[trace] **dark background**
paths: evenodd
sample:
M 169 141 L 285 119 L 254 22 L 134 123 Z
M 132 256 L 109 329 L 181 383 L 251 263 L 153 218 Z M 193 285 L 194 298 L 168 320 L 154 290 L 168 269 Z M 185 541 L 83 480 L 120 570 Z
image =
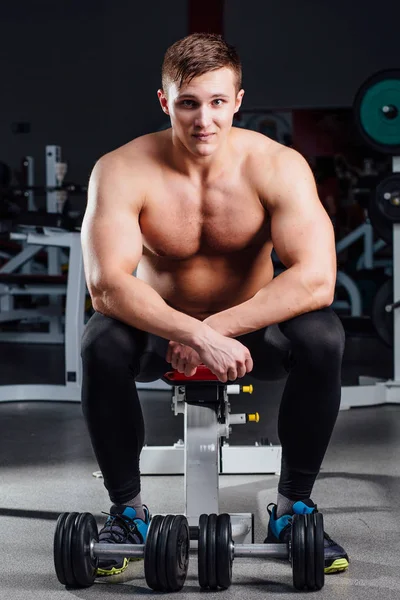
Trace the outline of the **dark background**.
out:
M 244 108 L 284 109 L 305 108 L 350 107 L 356 90 L 367 77 L 378 70 L 395 66 L 399 63 L 398 29 L 400 5 L 397 1 L 364 3 L 341 0 L 281 0 L 277 2 L 262 2 L 258 0 L 196 1 L 185 0 L 141 2 L 94 0 L 22 0 L 2 3 L 1 16 L 0 55 L 2 82 L 0 98 L 0 159 L 16 169 L 23 154 L 35 157 L 37 183 L 44 182 L 44 148 L 46 144 L 59 144 L 69 165 L 67 179 L 85 184 L 93 165 L 100 156 L 137 136 L 156 130 L 165 123 L 155 94 L 160 82 L 160 70 L 164 52 L 171 43 L 193 31 L 216 31 L 224 34 L 228 42 L 237 46 L 243 62 L 245 95 Z M 16 123 L 30 123 L 30 133 L 12 133 Z

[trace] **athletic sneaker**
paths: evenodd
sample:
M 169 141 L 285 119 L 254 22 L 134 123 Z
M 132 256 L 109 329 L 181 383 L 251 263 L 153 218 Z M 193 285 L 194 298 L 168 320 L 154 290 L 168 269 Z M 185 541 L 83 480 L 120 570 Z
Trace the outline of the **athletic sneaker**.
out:
M 143 505 L 145 516 L 145 521 L 136 517 L 136 511 L 133 507 L 125 506 L 114 506 L 111 507 L 110 513 L 103 513 L 109 515 L 104 527 L 99 531 L 99 543 L 120 544 L 144 544 L 146 539 L 151 517 L 148 507 Z M 122 573 L 127 567 L 130 560 L 139 560 L 134 558 L 131 559 L 123 557 L 104 557 L 99 559 L 97 572 L 97 576 L 108 576 Z
M 269 504 L 267 508 L 270 518 L 268 526 L 268 534 L 263 543 L 287 543 L 291 535 L 291 531 L 292 515 L 286 514 L 277 519 L 276 514 L 277 505 L 273 504 Z M 328 574 L 345 571 L 349 565 L 349 559 L 347 554 L 343 548 L 329 537 L 324 531 L 325 574 Z M 293 505 L 293 514 L 310 514 L 317 511 L 317 506 L 310 500 L 298 501 Z

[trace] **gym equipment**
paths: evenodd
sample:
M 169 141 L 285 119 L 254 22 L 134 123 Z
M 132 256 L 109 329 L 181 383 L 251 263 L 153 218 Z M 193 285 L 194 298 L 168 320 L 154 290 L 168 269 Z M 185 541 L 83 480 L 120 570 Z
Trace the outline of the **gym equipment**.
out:
M 144 565 L 146 581 L 150 588 L 156 591 L 173 592 L 181 590 L 186 579 L 189 563 L 189 551 L 190 543 L 189 526 L 186 518 L 181 515 L 176 516 L 170 515 L 165 516 L 157 515 L 152 519 L 144 549 Z
M 232 538 L 232 532 L 229 514 L 200 515 L 198 538 L 198 573 L 200 588 L 215 590 L 219 588 L 226 589 L 231 585 L 232 577 L 232 565 L 235 558 L 244 557 L 249 558 L 285 559 L 292 563 L 293 586 L 299 590 L 320 590 L 324 585 L 324 540 L 323 517 L 321 513 L 307 515 L 293 515 L 291 541 L 287 544 L 235 544 Z
M 184 441 L 181 448 L 181 455 L 184 459 L 184 467 L 185 513 L 191 526 L 197 526 L 200 513 L 219 513 L 219 473 L 258 472 L 277 472 L 281 466 L 276 459 L 280 457 L 281 447 L 265 446 L 230 446 L 226 443 L 229 438 L 233 425 L 259 421 L 259 414 L 231 414 L 229 394 L 252 393 L 252 386 L 229 385 L 221 383 L 204 365 L 200 365 L 195 374 L 189 378 L 176 371 L 167 372 L 162 378 L 169 386 L 174 385 L 172 403 L 175 415 L 184 414 Z M 252 540 L 253 519 L 251 513 L 232 516 L 234 535 L 248 541 Z M 141 470 L 146 467 L 141 453 Z M 262 464 L 263 459 L 267 459 L 267 466 Z M 272 466 L 276 471 L 265 471 Z M 169 460 L 171 452 L 165 455 Z M 200 485 L 201 496 L 197 493 Z
M 393 310 L 397 307 L 397 303 L 393 304 L 393 279 L 388 279 L 379 289 L 374 299 L 372 309 L 371 319 L 377 333 L 382 341 L 390 347 L 393 347 L 394 339 L 394 331 Z
M 20 252 L 8 260 L 0 269 L 0 323 L 34 320 L 48 323 L 49 332 L 0 332 L 0 342 L 50 343 L 65 344 L 65 382 L 61 385 L 16 385 L 0 386 L 0 402 L 7 401 L 45 400 L 54 401 L 80 401 L 81 391 L 81 376 L 80 343 L 84 328 L 86 287 L 79 233 L 60 229 L 60 220 L 64 216 L 56 211 L 61 208 L 55 187 L 61 185 L 66 166 L 61 161 L 61 149 L 57 146 L 46 146 L 47 208 L 49 212 L 44 215 L 45 222 L 39 212 L 28 212 L 26 222 L 9 235 L 11 240 L 21 244 L 22 248 Z M 36 296 L 49 295 L 49 306 L 19 309 L 14 308 L 14 296 Z M 33 158 L 25 157 L 22 165 L 26 171 L 27 188 L 33 188 Z M 36 256 L 44 251 L 48 253 L 47 268 L 36 269 L 30 268 Z M 61 272 L 61 263 L 65 260 L 61 253 L 64 248 L 68 251 L 68 277 Z M 66 296 L 65 311 L 61 300 L 62 296 Z M 33 200 L 27 191 L 28 200 Z M 33 263 L 38 267 L 40 263 Z
M 151 522 L 146 543 L 141 545 L 115 544 L 99 544 L 97 527 L 94 517 L 89 513 L 74 513 L 63 513 L 59 516 L 54 537 L 54 564 L 57 577 L 61 584 L 77 588 L 89 587 L 94 584 L 99 557 L 125 557 L 144 558 L 144 566 L 146 582 L 154 591 L 175 592 L 182 588 L 186 579 L 189 562 L 189 548 L 190 544 L 188 523 L 185 517 L 181 515 L 154 516 Z
M 236 395 L 242 392 L 252 393 L 252 386 L 242 386 L 229 383 L 220 398 L 220 412 L 217 416 L 214 411 L 202 411 L 197 416 L 197 407 L 187 402 L 185 388 L 180 385 L 184 380 L 180 379 L 180 373 L 172 373 L 170 381 L 166 376 L 160 381 L 166 390 L 170 392 L 171 386 L 175 382 L 171 408 L 175 415 L 184 414 L 184 439 L 189 441 L 192 437 L 192 431 L 197 431 L 202 435 L 204 449 L 208 444 L 212 447 L 219 448 L 219 458 L 217 468 L 221 474 L 258 473 L 273 474 L 279 472 L 281 459 L 281 446 L 259 443 L 253 445 L 240 445 L 231 446 L 228 442 L 232 425 L 243 425 L 249 422 L 258 422 L 259 414 L 231 414 L 230 395 Z M 146 475 L 153 474 L 184 474 L 186 468 L 187 477 L 194 485 L 197 477 L 204 478 L 205 489 L 211 486 L 211 495 L 216 494 L 212 486 L 216 486 L 214 479 L 218 475 L 197 472 L 194 465 L 198 458 L 198 448 L 189 446 L 179 439 L 173 446 L 144 446 L 141 455 L 141 473 Z M 270 330 L 283 337 L 275 324 Z M 200 377 L 205 367 L 201 366 L 197 370 L 196 376 Z M 209 512 L 217 512 L 214 503 L 210 508 Z M 139 390 L 148 384 L 136 383 Z M 94 477 L 102 477 L 101 472 L 94 472 Z
M 379 183 L 376 189 L 374 201 L 376 204 L 378 209 L 386 221 L 389 222 L 389 226 L 392 222 L 400 222 L 400 174 L 392 174 Z
M 175 371 L 167 372 L 162 379 L 174 386 L 174 396 L 186 404 L 185 419 L 186 424 L 185 499 L 185 515 L 157 515 L 152 518 L 145 545 L 117 544 L 99 544 L 93 517 L 87 514 L 65 513 L 58 518 L 54 540 L 54 562 L 58 580 L 65 585 L 82 587 L 91 585 L 94 581 L 98 557 L 111 556 L 144 558 L 145 577 L 148 585 L 155 591 L 178 591 L 183 587 L 188 569 L 190 540 L 197 541 L 199 583 L 202 588 L 228 588 L 232 580 L 232 565 L 234 558 L 244 557 L 277 558 L 289 560 L 292 564 L 294 587 L 301 590 L 320 590 L 324 584 L 324 562 L 323 519 L 321 514 L 294 515 L 291 540 L 288 544 L 254 544 L 253 514 L 218 514 L 218 470 L 219 449 L 218 438 L 229 435 L 229 413 L 226 409 L 228 385 L 223 383 L 204 365 L 200 365 L 195 375 L 187 377 Z M 238 415 L 242 421 L 244 415 Z
M 392 69 L 378 72 L 365 81 L 356 94 L 354 105 L 355 120 L 361 135 L 368 145 L 380 152 L 388 154 L 400 154 L 400 69 Z
M 58 580 L 64 585 L 75 587 L 88 587 L 93 584 L 96 574 L 98 561 L 93 555 L 91 546 L 94 542 L 98 542 L 98 535 L 97 526 L 94 517 L 89 513 L 62 513 L 58 519 L 54 539 L 53 551 L 55 568 Z
M 371 199 L 370 204 L 370 212 L 373 217 L 372 219 L 377 227 L 378 232 L 390 244 L 393 240 L 393 225 L 400 222 L 400 174 L 394 173 L 383 180 L 378 184 L 375 194 Z M 399 305 L 397 302 L 393 303 L 393 279 L 388 279 L 381 287 L 374 298 L 371 318 L 376 331 L 379 336 L 388 346 L 393 347 L 394 339 L 394 329 L 393 312 Z M 394 254 L 394 259 L 396 262 L 396 257 Z
M 218 438 L 229 436 L 234 415 L 230 415 L 228 399 L 228 388 L 235 387 L 222 382 L 206 367 L 200 364 L 194 376 L 188 377 L 176 371 L 167 372 L 162 379 L 174 387 L 175 409 L 185 413 L 185 512 L 191 531 L 191 539 L 198 540 L 199 580 L 200 586 L 213 589 L 229 587 L 232 576 L 232 562 L 235 557 L 251 557 L 292 559 L 293 539 L 289 547 L 285 544 L 254 544 L 254 534 L 253 515 L 239 514 L 219 515 L 218 481 L 218 463 L 223 457 L 223 445 L 218 443 Z M 295 542 L 294 585 L 299 589 L 320 589 L 323 585 L 323 571 L 324 559 L 322 514 L 317 520 L 307 519 L 303 526 L 304 532 L 308 531 L 308 537 L 303 543 Z M 298 556 L 302 557 L 303 570 L 301 582 Z M 244 422 L 246 415 L 236 415 L 237 422 Z M 253 391 L 243 387 L 241 391 Z M 251 421 L 252 417 L 248 415 L 246 420 Z
M 391 246 L 393 242 L 393 235 L 391 223 L 386 219 L 376 200 L 376 195 L 371 195 L 371 196 L 368 208 L 368 216 L 370 221 L 373 228 L 381 239 L 385 241 L 388 246 Z
M 394 376 L 392 380 L 382 381 L 366 377 L 360 379 L 360 385 L 342 387 L 342 395 L 341 408 L 349 408 L 355 406 L 366 406 L 390 403 L 400 403 L 400 312 L 396 309 L 400 307 L 400 270 L 398 258 L 400 254 L 400 222 L 399 205 L 400 156 L 392 156 L 392 175 L 378 184 L 375 196 L 370 199 L 369 214 L 371 222 L 378 233 L 388 244 L 393 245 L 393 284 L 387 283 L 378 291 L 373 303 L 372 320 L 381 338 L 393 346 L 394 358 Z M 400 153 L 400 118 L 398 114 L 400 103 L 400 70 L 392 70 L 379 73 L 368 79 L 357 93 L 354 104 L 355 119 L 361 134 L 368 144 L 380 152 L 392 154 Z M 391 285 L 393 285 L 393 295 L 389 294 Z
M 53 296 L 66 296 L 65 321 L 65 333 L 4 333 L 0 334 L 0 341 L 19 341 L 65 343 L 65 383 L 61 385 L 9 385 L 0 386 L 0 402 L 16 400 L 80 401 L 82 373 L 79 348 L 84 328 L 84 318 L 86 289 L 79 233 L 45 230 L 41 233 L 24 232 L 12 234 L 12 239 L 28 242 L 28 246 L 18 255 L 0 269 L 0 303 L 14 294 L 18 295 L 47 294 Z M 69 260 L 68 279 L 60 276 L 14 275 L 14 271 L 42 249 L 47 247 L 69 248 Z M 19 320 L 42 315 L 40 310 L 0 310 L 0 321 Z M 48 314 L 54 319 L 46 309 L 44 316 Z

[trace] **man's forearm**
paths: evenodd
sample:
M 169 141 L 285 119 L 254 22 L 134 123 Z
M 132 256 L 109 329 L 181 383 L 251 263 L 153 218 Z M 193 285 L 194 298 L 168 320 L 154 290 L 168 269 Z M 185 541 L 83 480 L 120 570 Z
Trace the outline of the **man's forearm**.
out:
M 248 301 L 208 317 L 204 322 L 223 335 L 233 338 L 255 331 L 272 324 L 282 322 L 304 313 L 319 309 L 330 305 L 332 301 L 328 285 L 312 283 L 310 278 L 305 277 L 300 269 L 293 268 L 286 270 L 261 289 Z
M 158 293 L 147 283 L 127 274 L 121 276 L 110 285 L 104 285 L 101 289 L 92 294 L 93 307 L 98 312 L 121 321 L 131 326 L 156 335 L 166 339 L 175 341 L 197 349 L 201 344 L 202 338 L 206 335 L 208 326 L 200 321 L 170 307 Z

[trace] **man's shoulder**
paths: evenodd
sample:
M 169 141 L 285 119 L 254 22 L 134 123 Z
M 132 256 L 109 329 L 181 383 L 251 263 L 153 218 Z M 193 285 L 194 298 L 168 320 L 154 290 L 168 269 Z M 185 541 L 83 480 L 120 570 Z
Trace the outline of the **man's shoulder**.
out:
M 115 149 L 105 154 L 99 158 L 96 165 L 99 168 L 111 169 L 119 173 L 126 171 L 127 173 L 138 174 L 146 172 L 158 159 L 159 149 L 166 137 L 165 131 L 161 131 L 144 135 L 134 139 Z
M 143 159 L 152 157 L 159 148 L 161 143 L 166 140 L 168 132 L 166 131 L 159 131 L 140 136 L 111 151 L 103 156 L 102 160 L 123 162 L 127 160 L 129 161 L 133 158 L 143 157 Z
M 278 162 L 292 160 L 298 153 L 294 150 L 276 141 L 262 133 L 247 129 L 241 128 L 232 128 L 235 141 L 241 148 L 249 159 L 256 161 L 260 159 L 264 161 L 267 157 L 268 162 L 278 160 Z

